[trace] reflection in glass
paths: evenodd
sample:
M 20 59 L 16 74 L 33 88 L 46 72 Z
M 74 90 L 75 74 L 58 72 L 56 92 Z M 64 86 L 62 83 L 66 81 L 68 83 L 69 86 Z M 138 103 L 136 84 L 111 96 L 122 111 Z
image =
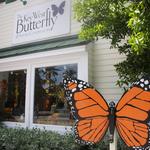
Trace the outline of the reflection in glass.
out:
M 25 114 L 25 98 L 26 80 L 26 70 L 20 70 L 18 71 L 14 71 L 0 72 L 0 119 L 3 121 L 22 122 L 24 122 Z
M 72 125 L 73 121 L 72 117 L 71 117 L 69 108 L 67 102 L 65 98 L 63 86 L 63 75 L 75 78 L 77 77 L 77 64 L 70 64 L 68 65 L 62 65 L 58 66 L 50 67 L 37 68 L 35 71 L 35 85 L 34 104 L 34 118 L 33 122 L 36 123 L 41 124 L 45 124 L 64 125 Z

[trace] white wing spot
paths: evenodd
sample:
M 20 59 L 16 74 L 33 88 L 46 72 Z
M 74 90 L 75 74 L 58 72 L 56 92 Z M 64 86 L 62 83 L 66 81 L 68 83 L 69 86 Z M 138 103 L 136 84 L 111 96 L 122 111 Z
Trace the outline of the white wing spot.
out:
M 139 85 L 142 87 L 144 87 L 144 84 L 142 83 Z
M 72 89 L 72 92 L 75 92 L 76 90 L 76 88 Z
M 143 83 L 146 85 L 150 84 L 149 83 L 149 81 L 147 80 Z
M 81 88 L 84 86 L 81 84 L 79 84 L 78 87 Z

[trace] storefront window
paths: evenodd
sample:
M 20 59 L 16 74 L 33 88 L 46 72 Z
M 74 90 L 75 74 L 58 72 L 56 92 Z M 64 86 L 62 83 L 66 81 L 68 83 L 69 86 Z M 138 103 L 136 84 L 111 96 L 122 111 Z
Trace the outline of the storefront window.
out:
M 26 76 L 26 70 L 20 70 L 18 71 L 14 71 L 0 72 L 0 119 L 3 121 L 20 122 L 24 122 L 25 118 L 25 102 Z
M 58 125 L 72 125 L 73 121 L 67 102 L 65 98 L 63 86 L 63 76 L 65 75 L 76 78 L 77 76 L 77 64 L 70 64 L 66 65 L 62 65 L 50 67 L 35 68 L 35 84 L 34 103 L 34 118 L 33 122 L 37 124 L 41 124 Z

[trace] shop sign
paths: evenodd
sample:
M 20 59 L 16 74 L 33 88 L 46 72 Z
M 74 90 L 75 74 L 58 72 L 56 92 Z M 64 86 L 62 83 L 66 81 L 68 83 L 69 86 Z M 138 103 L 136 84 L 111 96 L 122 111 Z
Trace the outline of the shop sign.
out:
M 42 5 L 31 7 L 25 10 L 20 11 L 16 13 L 15 17 L 15 21 L 13 39 L 13 44 L 23 43 L 26 42 L 38 40 L 45 38 L 51 38 L 53 37 L 62 35 L 67 34 L 70 32 L 70 12 L 71 8 L 70 4 L 70 0 L 50 0 L 49 2 Z

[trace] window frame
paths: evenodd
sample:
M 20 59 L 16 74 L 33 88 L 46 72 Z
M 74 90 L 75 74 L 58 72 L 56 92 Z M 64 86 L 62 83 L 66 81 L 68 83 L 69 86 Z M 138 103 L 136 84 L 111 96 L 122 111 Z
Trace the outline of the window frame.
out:
M 26 124 L 27 120 L 26 115 L 27 117 L 27 108 L 26 110 L 27 106 L 26 108 L 27 104 L 28 90 L 28 83 L 29 85 L 28 80 L 29 76 L 28 75 L 28 68 L 29 70 L 28 66 L 24 65 L 17 66 L 13 65 L 15 66 L 10 65 L 5 68 L 1 67 L 3 66 L 0 66 L 0 74 L 2 72 L 13 71 L 26 70 L 27 74 L 26 75 L 26 88 L 25 92 L 26 90 L 25 95 L 25 121 L 21 123 L 22 122 L 16 122 L 6 121 L 2 122 L 7 126 L 10 127 L 14 127 L 12 128 L 17 127 L 27 127 Z
M 60 65 L 71 64 L 77 64 L 78 66 L 78 70 L 77 74 L 78 78 L 82 79 L 83 80 L 88 81 L 88 51 L 86 51 L 86 47 L 85 45 L 83 46 L 79 46 L 50 51 L 20 56 L 13 57 L 2 59 L 0 61 L 0 72 L 3 70 L 7 71 L 21 69 L 26 69 L 27 71 L 26 84 L 26 97 L 25 102 L 26 100 L 25 107 L 25 122 L 24 124 L 20 123 L 9 122 L 5 122 L 6 125 L 10 127 L 20 127 L 37 128 L 55 131 L 62 133 L 66 132 L 66 130 L 70 131 L 71 127 L 69 126 L 54 125 L 36 124 L 33 123 L 33 118 L 34 98 L 34 89 L 35 69 L 41 67 L 47 67 Z

